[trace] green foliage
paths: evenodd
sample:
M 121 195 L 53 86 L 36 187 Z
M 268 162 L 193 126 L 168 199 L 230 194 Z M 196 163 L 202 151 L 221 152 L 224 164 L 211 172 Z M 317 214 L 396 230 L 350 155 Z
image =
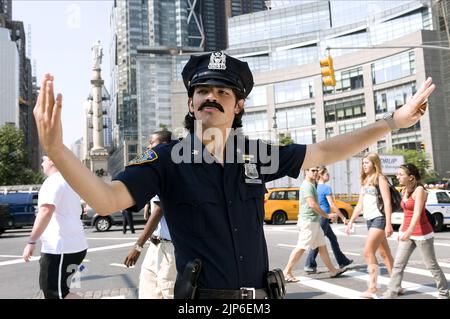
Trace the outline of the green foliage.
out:
M 34 173 L 29 167 L 27 155 L 25 148 L 23 133 L 14 126 L 9 124 L 4 124 L 0 129 L 0 185 L 38 184 L 42 182 L 43 178 L 42 173 Z
M 294 142 L 294 141 L 291 137 L 289 133 L 279 133 L 279 144 L 283 146 L 293 144 Z
M 425 151 L 420 150 L 400 149 L 394 148 L 391 153 L 393 155 L 403 155 L 406 163 L 411 163 L 417 166 L 422 177 L 422 181 L 425 183 L 429 183 L 438 180 L 436 172 L 430 169 L 431 163 L 426 154 Z

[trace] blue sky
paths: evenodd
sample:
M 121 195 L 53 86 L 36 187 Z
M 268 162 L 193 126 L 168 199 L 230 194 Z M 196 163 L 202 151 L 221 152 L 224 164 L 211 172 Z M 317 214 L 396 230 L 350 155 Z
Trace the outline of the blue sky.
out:
M 110 24 L 110 16 L 112 4 L 112 0 L 91 1 L 77 1 L 61 0 L 57 1 L 19 0 L 13 0 L 13 18 L 24 22 L 25 30 L 31 25 L 32 36 L 31 41 L 31 60 L 36 62 L 36 73 L 39 83 L 46 72 L 52 73 L 55 77 L 55 91 L 63 94 L 63 109 L 62 118 L 64 143 L 68 146 L 83 135 L 83 104 L 90 92 L 90 80 L 92 76 L 91 45 L 98 40 L 102 42 L 104 56 L 102 62 L 102 76 L 105 81 L 106 88 L 110 90 L 110 53 L 109 55 L 111 37 Z

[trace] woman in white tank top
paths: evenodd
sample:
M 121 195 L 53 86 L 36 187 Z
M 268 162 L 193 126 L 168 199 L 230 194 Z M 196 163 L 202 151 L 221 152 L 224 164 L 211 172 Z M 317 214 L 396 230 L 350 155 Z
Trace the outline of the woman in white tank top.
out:
M 391 215 L 392 211 L 388 181 L 382 173 L 380 157 L 374 153 L 369 153 L 362 159 L 361 180 L 361 193 L 353 214 L 346 228 L 346 233 L 349 234 L 355 219 L 363 212 L 363 216 L 366 220 L 368 229 L 368 235 L 365 243 L 364 252 L 364 257 L 368 266 L 368 271 L 370 278 L 367 290 L 361 294 L 361 297 L 370 299 L 377 298 L 377 278 L 379 270 L 376 255 L 377 249 L 383 259 L 388 272 L 392 274 L 393 258 L 387 240 L 393 233 L 393 229 L 391 223 Z M 378 186 L 382 196 L 385 208 L 383 213 L 378 209 L 377 200 L 377 190 L 376 186 Z

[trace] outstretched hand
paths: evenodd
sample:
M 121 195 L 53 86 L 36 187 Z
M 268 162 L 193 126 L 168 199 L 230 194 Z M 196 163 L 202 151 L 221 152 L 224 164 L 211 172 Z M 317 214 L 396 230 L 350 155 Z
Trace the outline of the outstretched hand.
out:
M 425 112 L 428 104 L 428 98 L 435 89 L 435 84 L 432 84 L 432 79 L 430 76 L 422 85 L 417 91 L 412 98 L 402 107 L 395 111 L 394 115 L 394 119 L 395 123 L 398 128 L 407 128 L 412 126 L 417 123 Z
M 51 153 L 53 149 L 63 146 L 61 117 L 62 99 L 62 95 L 58 94 L 55 101 L 54 93 L 53 78 L 52 74 L 45 74 L 41 84 L 40 92 L 35 106 L 33 112 L 37 127 L 40 142 L 46 152 Z

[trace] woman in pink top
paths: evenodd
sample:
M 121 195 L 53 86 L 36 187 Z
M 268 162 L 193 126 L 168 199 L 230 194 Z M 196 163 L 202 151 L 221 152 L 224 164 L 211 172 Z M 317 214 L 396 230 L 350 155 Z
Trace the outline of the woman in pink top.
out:
M 425 205 L 427 197 L 427 193 L 420 182 L 420 174 L 416 166 L 412 164 L 401 165 L 397 173 L 397 178 L 400 184 L 404 186 L 401 206 L 404 212 L 404 219 L 399 232 L 399 243 L 394 263 L 393 270 L 387 292 L 382 296 L 388 299 L 397 297 L 403 290 L 401 286 L 404 270 L 412 253 L 417 246 L 420 250 L 422 257 L 427 269 L 430 270 L 435 279 L 439 294 L 438 298 L 449 299 L 449 292 L 446 278 L 437 261 L 434 248 L 434 234 L 425 212 Z

